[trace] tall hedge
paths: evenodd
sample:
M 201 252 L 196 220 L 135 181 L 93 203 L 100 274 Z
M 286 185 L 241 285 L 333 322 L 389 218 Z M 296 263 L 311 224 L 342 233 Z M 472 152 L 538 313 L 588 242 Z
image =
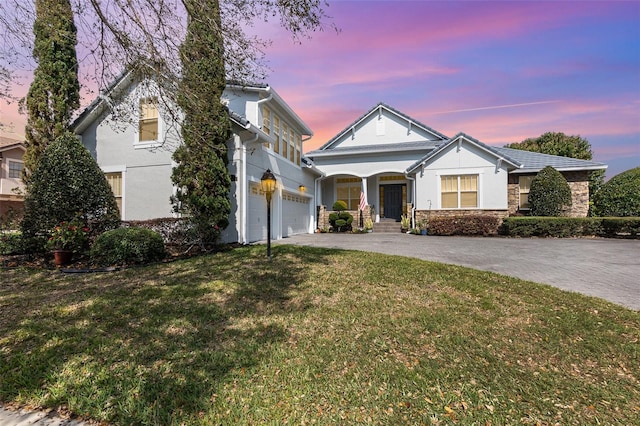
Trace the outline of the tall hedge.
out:
M 594 195 L 593 202 L 593 206 L 594 214 L 598 216 L 623 217 L 627 217 L 640 216 L 640 167 L 636 167 L 616 175 L 603 185 L 599 191 Z
M 63 221 L 79 220 L 89 225 L 93 233 L 99 233 L 118 226 L 120 222 L 120 214 L 114 197 L 106 178 L 89 152 L 78 140 L 74 134 L 68 132 L 46 147 L 36 168 L 31 176 L 31 184 L 24 203 L 25 207 L 24 218 L 21 226 L 24 237 L 28 240 L 37 237 L 46 237 L 51 229 Z M 31 249 L 38 249 L 33 245 Z
M 532 181 L 528 198 L 530 205 L 530 214 L 533 216 L 562 216 L 565 210 L 572 205 L 571 190 L 566 180 L 562 174 L 551 166 L 547 166 L 539 172 Z

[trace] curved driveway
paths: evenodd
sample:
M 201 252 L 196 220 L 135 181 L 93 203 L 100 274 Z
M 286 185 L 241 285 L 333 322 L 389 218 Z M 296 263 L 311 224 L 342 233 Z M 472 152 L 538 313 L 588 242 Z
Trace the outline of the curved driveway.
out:
M 563 289 L 601 298 L 640 311 L 640 240 L 608 239 L 564 239 L 542 238 L 525 239 L 503 238 L 418 236 L 405 234 L 371 233 L 367 234 L 307 234 L 291 236 L 276 243 L 359 250 L 414 257 L 426 260 L 465 266 L 477 269 L 495 272 L 531 281 L 548 284 Z

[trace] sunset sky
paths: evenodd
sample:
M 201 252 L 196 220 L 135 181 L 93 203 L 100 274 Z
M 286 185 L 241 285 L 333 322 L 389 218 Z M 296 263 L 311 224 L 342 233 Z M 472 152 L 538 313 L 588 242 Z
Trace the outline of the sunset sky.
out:
M 341 31 L 337 34 L 329 28 L 296 45 L 276 22 L 257 26 L 255 30 L 274 41 L 266 53 L 272 72 L 266 80 L 314 131 L 316 135 L 305 145 L 305 152 L 317 148 L 369 109 L 382 101 L 450 137 L 461 131 L 487 144 L 499 146 L 554 131 L 585 137 L 592 145 L 595 160 L 609 164 L 608 177 L 640 164 L 640 1 L 366 1 L 331 1 L 327 11 Z M 14 122 L 13 134 L 4 132 L 5 136 L 15 137 L 24 133 L 20 119 L 9 109 L 2 105 L 0 120 Z

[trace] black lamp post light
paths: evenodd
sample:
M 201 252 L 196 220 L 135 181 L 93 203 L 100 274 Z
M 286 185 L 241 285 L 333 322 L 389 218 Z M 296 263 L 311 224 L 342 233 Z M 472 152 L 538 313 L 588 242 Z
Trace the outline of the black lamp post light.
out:
M 277 181 L 273 173 L 268 168 L 263 174 L 261 178 L 261 190 L 265 193 L 267 202 L 267 254 L 268 260 L 271 260 L 271 205 L 272 195 L 275 190 Z

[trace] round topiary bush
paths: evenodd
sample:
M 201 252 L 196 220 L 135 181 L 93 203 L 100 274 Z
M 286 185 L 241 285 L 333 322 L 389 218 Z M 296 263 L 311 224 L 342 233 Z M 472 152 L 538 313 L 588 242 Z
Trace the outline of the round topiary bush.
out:
M 530 205 L 530 214 L 533 216 L 562 216 L 565 210 L 572 205 L 572 196 L 570 187 L 563 175 L 551 166 L 547 166 L 539 172 L 532 181 L 528 198 Z
M 21 225 L 23 236 L 32 250 L 39 251 L 43 250 L 50 231 L 62 222 L 77 221 L 90 228 L 93 236 L 120 225 L 120 215 L 115 199 L 105 176 L 87 149 L 80 143 L 75 135 L 67 133 L 49 145 L 44 151 L 36 168 L 31 175 L 27 193 L 24 203 L 24 217 Z
M 99 263 L 105 265 L 142 264 L 162 260 L 166 255 L 164 244 L 160 234 L 148 229 L 131 227 L 133 228 L 121 228 L 108 231 L 98 236 L 91 249 L 91 257 Z
M 596 216 L 621 217 L 631 217 L 640 216 L 640 166 L 621 173 L 613 177 L 603 185 L 593 198 L 593 211 Z
M 352 230 L 352 225 L 354 218 L 350 213 L 345 211 L 348 207 L 345 201 L 339 200 L 333 204 L 333 208 L 334 212 L 329 215 L 329 222 L 335 232 L 346 232 Z

